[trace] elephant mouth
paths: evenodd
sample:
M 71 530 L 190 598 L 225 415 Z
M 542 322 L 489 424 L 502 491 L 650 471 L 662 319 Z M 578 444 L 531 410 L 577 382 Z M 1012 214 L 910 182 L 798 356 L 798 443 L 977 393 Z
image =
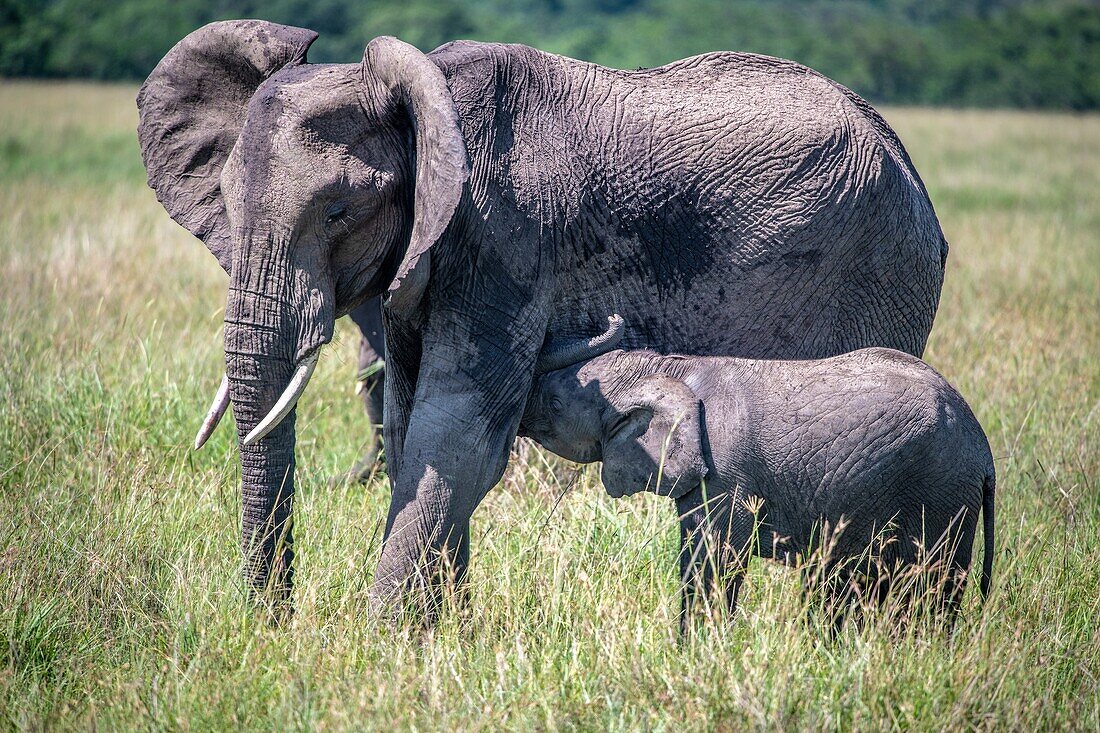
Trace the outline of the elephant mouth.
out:
M 242 442 L 242 447 L 247 447 L 256 443 L 279 425 L 282 421 L 294 408 L 298 400 L 304 392 L 319 360 L 320 347 L 316 347 L 299 361 L 286 387 L 275 404 L 265 417 L 258 423 Z
M 320 353 L 320 345 L 299 361 L 292 376 L 280 397 L 268 413 L 244 439 L 242 446 L 246 447 L 256 443 L 277 427 L 295 406 L 305 389 L 316 367 Z M 211 406 L 194 441 L 194 450 L 199 451 L 213 433 L 230 405 L 228 375 L 224 376 Z
M 609 489 L 605 488 L 605 489 L 609 496 L 616 499 L 621 498 L 626 495 L 621 491 Z
M 648 487 L 647 486 L 626 488 L 617 487 L 614 483 L 609 487 L 607 483 L 603 483 L 606 493 L 612 498 L 616 499 L 634 495 L 643 492 Z M 601 483 L 602 481 L 602 474 L 601 476 Z

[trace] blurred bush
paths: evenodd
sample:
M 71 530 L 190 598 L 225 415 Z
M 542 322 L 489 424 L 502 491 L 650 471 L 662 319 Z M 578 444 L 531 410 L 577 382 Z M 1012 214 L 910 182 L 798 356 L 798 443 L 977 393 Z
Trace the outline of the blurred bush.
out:
M 456 38 L 518 42 L 612 66 L 625 67 L 653 66 L 696 53 L 724 49 L 752 51 L 794 59 L 815 68 L 877 102 L 972 106 L 1003 106 L 1084 110 L 1100 108 L 1100 4 L 1094 0 L 621 0 L 481 0 L 464 4 L 447 0 L 47 0 L 0 0 L 0 75 L 140 80 L 175 42 L 198 26 L 217 19 L 255 17 L 312 28 L 321 34 L 309 57 L 315 61 L 356 61 L 368 39 L 381 34 L 396 35 L 426 50 Z

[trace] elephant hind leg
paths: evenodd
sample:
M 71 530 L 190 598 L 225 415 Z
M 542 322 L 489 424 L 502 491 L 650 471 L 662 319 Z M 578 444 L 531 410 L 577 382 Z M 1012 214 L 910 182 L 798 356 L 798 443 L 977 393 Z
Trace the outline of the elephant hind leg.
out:
M 949 533 L 952 543 L 945 551 L 948 556 L 941 564 L 938 581 L 937 610 L 949 628 L 953 628 L 962 605 L 973 556 L 973 543 L 976 532 L 976 511 L 967 511 L 967 516 L 963 518 L 957 530 Z
M 356 383 L 356 391 L 362 398 L 369 425 L 369 433 L 366 447 L 360 459 L 350 470 L 333 478 L 332 484 L 352 483 L 367 484 L 386 460 L 382 452 L 383 442 L 382 438 L 384 414 L 384 362 L 378 355 L 366 338 L 361 338 Z
M 368 444 L 362 458 L 352 472 L 357 472 L 356 479 L 362 483 L 366 481 L 379 463 L 384 462 L 382 451 L 382 435 L 384 420 L 384 362 L 378 359 L 368 360 L 365 367 L 361 356 L 357 385 L 357 389 L 360 389 L 371 432 Z
M 370 480 L 384 461 L 382 436 L 384 417 L 384 392 L 386 351 L 380 299 L 376 297 L 367 301 L 351 311 L 349 316 L 360 330 L 360 338 L 356 379 L 356 393 L 361 396 L 369 423 L 369 433 L 367 445 L 359 461 L 348 471 L 334 479 L 334 483 L 353 482 L 363 484 Z
M 968 569 L 954 565 L 947 570 L 939 600 L 939 613 L 948 629 L 953 629 L 960 611 L 967 581 Z
M 930 531 L 926 525 L 922 530 L 921 539 L 911 543 L 923 547 L 914 559 L 913 565 L 907 569 L 912 575 L 905 580 L 909 610 L 918 607 L 945 621 L 949 628 L 953 625 L 961 605 L 971 564 L 977 521 L 977 510 L 965 506 L 953 515 L 944 514 L 930 521 L 935 531 Z
M 885 552 L 881 546 L 874 553 L 869 549 L 854 557 L 841 554 L 834 557 L 813 556 L 802 566 L 803 590 L 809 617 L 812 623 L 819 617 L 829 624 L 831 636 L 834 640 L 845 623 L 851 621 L 861 629 L 871 616 L 888 607 L 895 587 L 897 560 L 888 543 Z
M 974 529 L 957 522 L 929 546 L 912 535 L 902 533 L 898 547 L 906 549 L 879 557 L 868 573 L 859 573 L 854 582 L 859 586 L 862 597 L 860 612 L 876 610 L 882 622 L 895 632 L 902 630 L 919 618 L 944 624 L 947 629 L 953 628 L 965 589 L 971 557 L 970 540 Z

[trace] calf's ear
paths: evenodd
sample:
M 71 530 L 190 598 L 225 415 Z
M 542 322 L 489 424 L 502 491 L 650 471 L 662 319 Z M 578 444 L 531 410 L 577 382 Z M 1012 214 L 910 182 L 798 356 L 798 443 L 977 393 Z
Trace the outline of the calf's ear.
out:
M 701 431 L 702 412 L 698 398 L 684 382 L 664 375 L 652 375 L 640 380 L 637 385 L 615 400 L 615 413 L 603 444 L 602 483 L 611 496 L 618 497 L 648 490 L 661 495 L 677 498 L 699 485 L 707 472 L 702 450 Z

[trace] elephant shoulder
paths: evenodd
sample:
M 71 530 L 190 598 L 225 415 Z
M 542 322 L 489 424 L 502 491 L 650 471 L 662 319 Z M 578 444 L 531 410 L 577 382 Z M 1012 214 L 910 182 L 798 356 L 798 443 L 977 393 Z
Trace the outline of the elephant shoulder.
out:
M 550 59 L 552 55 L 524 45 L 457 40 L 444 44 L 430 53 L 428 58 L 443 71 L 462 118 L 483 117 L 503 98 L 522 96 L 531 92 L 529 82 L 532 77 L 544 78 L 552 75 Z
M 468 40 L 456 40 L 445 43 L 432 51 L 427 55 L 434 63 L 444 69 L 467 64 L 475 63 L 492 57 L 496 47 L 503 44 L 486 43 Z
M 479 70 L 494 72 L 498 69 L 524 64 L 536 63 L 539 59 L 549 55 L 531 47 L 520 44 L 495 43 L 466 40 L 457 40 L 443 44 L 427 55 L 450 79 L 453 75 L 475 73 Z

